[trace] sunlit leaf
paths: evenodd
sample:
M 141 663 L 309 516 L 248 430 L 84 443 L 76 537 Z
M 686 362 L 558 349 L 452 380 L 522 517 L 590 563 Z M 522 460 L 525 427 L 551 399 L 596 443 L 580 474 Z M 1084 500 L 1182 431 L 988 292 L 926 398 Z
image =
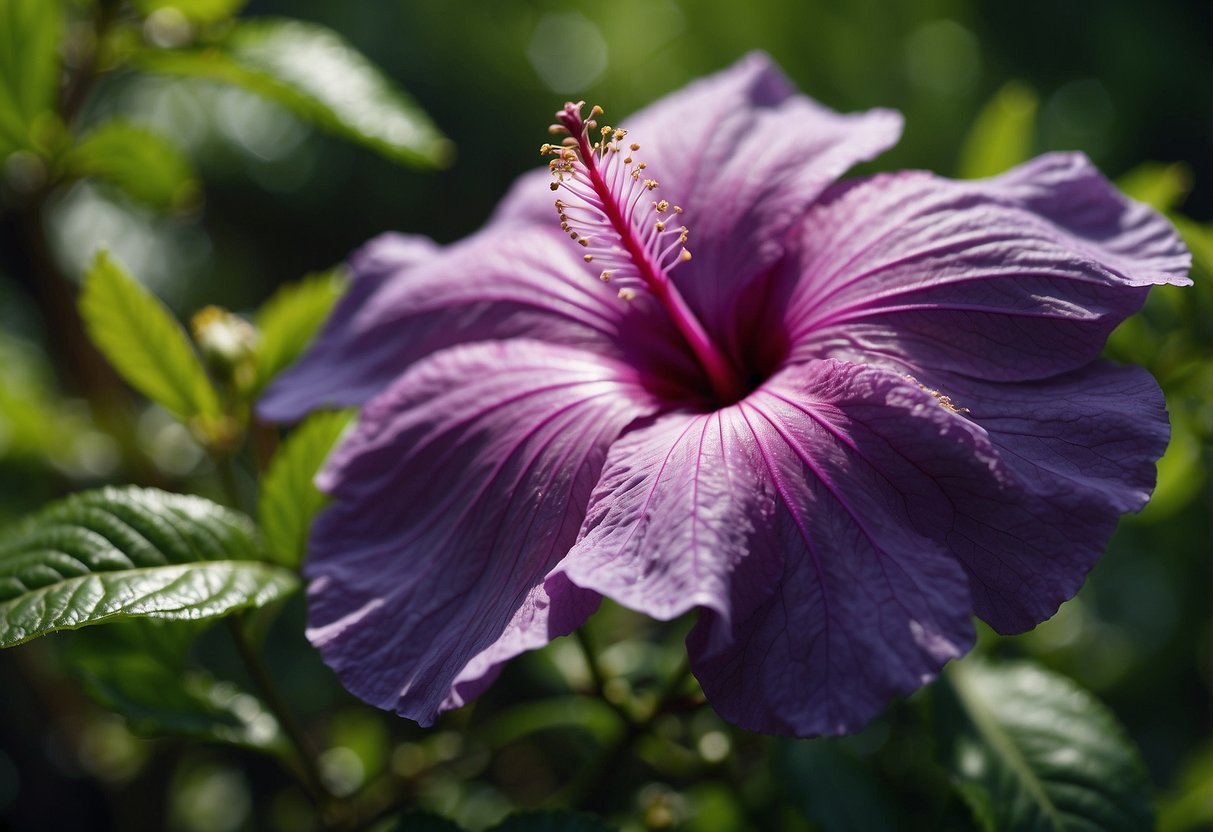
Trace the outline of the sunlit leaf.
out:
M 295 567 L 302 561 L 306 548 L 308 530 L 312 519 L 325 502 L 325 496 L 312 484 L 315 476 L 353 415 L 352 411 L 316 413 L 293 431 L 273 458 L 261 486 L 258 515 L 266 541 L 266 549 L 269 559 L 285 566 Z
M 61 3 L 47 0 L 0 0 L 0 162 L 10 150 L 31 146 L 30 130 L 40 115 L 52 111 L 57 97 L 59 77 L 59 47 L 63 26 Z
M 220 410 L 217 395 L 183 329 L 159 300 L 150 294 L 104 252 L 100 252 L 86 276 L 80 299 L 80 308 L 89 336 L 119 373 L 135 388 L 182 419 L 217 416 Z
M 258 381 L 255 392 L 262 390 L 269 381 L 298 358 L 315 336 L 349 283 L 343 266 L 328 271 L 311 275 L 298 282 L 283 286 L 258 310 L 255 321 L 259 334 L 259 343 L 256 357 Z
M 338 34 L 318 25 L 292 20 L 259 19 L 239 22 L 215 45 L 193 50 L 165 50 L 144 52 L 138 62 L 148 71 L 211 79 L 239 86 L 282 105 L 301 118 L 339 136 L 364 145 L 399 163 L 426 167 L 441 166 L 450 160 L 451 146 L 417 104 Z
M 1038 97 L 1031 88 L 1018 81 L 1011 81 L 1002 87 L 978 114 L 961 148 L 957 172 L 961 178 L 980 178 L 998 174 L 1028 159 L 1032 153 Z
M 992 665 L 972 660 L 953 664 L 937 686 L 938 726 L 945 763 L 979 823 L 987 830 L 1022 829 L 1055 832 L 1131 832 L 1152 828 L 1150 787 L 1136 749 L 1107 710 L 1096 699 L 1069 680 L 1028 663 Z
M 85 136 L 63 159 L 63 172 L 72 178 L 94 177 L 115 186 L 130 197 L 160 211 L 178 210 L 187 207 L 197 199 L 199 186 L 189 161 L 175 144 L 151 130 L 121 119 L 106 121 Z
M 233 16 L 247 4 L 248 0 L 134 0 L 134 5 L 138 12 L 145 16 L 166 8 L 178 10 L 188 21 L 201 24 L 217 23 Z
M 778 747 L 776 757 L 776 771 L 787 795 L 806 817 L 818 825 L 823 832 L 852 832 L 856 830 L 896 830 L 903 827 L 897 820 L 893 804 L 874 772 L 864 766 L 835 739 L 820 739 L 807 741 L 784 741 Z
M 1189 166 L 1181 162 L 1169 164 L 1154 162 L 1146 162 L 1136 167 L 1117 179 L 1116 184 L 1119 189 L 1131 198 L 1148 204 L 1160 211 L 1168 211 L 1178 206 L 1191 190 L 1192 184 L 1192 174 Z
M 201 498 L 130 487 L 102 489 L 65 498 L 0 535 L 0 646 L 11 646 L 57 630 L 72 629 L 131 616 L 179 620 L 196 620 L 221 616 L 240 608 L 263 605 L 293 591 L 299 582 L 292 572 L 254 560 L 263 557 L 249 518 Z
M 547 811 L 526 811 L 513 814 L 496 826 L 491 827 L 490 832 L 614 832 L 618 828 L 605 823 L 602 819 L 586 813 L 567 810 L 551 810 Z

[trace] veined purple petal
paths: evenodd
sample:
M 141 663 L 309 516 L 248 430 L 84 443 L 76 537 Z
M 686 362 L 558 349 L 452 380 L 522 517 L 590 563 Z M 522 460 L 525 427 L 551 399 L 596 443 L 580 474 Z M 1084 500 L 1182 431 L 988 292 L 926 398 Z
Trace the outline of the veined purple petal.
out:
M 1155 485 L 1155 463 L 1167 446 L 1169 429 L 1164 400 L 1156 382 L 1145 370 L 1096 362 L 1075 372 L 1029 384 L 992 384 L 965 377 L 932 378 L 956 405 L 966 409 L 962 416 L 985 429 L 1014 485 L 995 491 L 975 486 L 971 478 L 941 479 L 957 512 L 947 540 L 969 574 L 975 612 L 1000 633 L 1026 631 L 1054 613 L 1059 605 L 1077 592 L 1091 567 L 1105 550 L 1120 514 L 1141 509 Z
M 872 158 L 896 143 L 903 127 L 900 114 L 882 108 L 854 114 L 838 114 L 800 94 L 767 55 L 754 52 L 723 71 L 697 81 L 625 119 L 610 113 L 601 118 L 626 128 L 641 149 L 634 154 L 661 185 L 653 199 L 664 198 L 686 210 L 680 220 L 689 227 L 692 259 L 673 272 L 674 281 L 707 328 L 737 359 L 764 297 L 751 285 L 782 253 L 788 230 L 820 194 L 850 167 Z M 550 223 L 555 221 L 546 170 L 521 177 L 495 212 L 492 223 Z
M 945 371 L 998 381 L 1039 379 L 1084 366 L 1099 355 L 1110 331 L 1143 303 L 1149 284 L 1185 284 L 1190 256 L 1170 225 L 1156 212 L 1119 196 L 1081 154 L 1044 156 L 995 179 L 973 182 L 949 181 L 922 172 L 890 175 L 834 186 L 805 219 L 798 252 L 787 264 L 790 297 L 773 312 L 785 322 L 792 361 L 828 356 L 877 361 L 908 368 L 916 375 Z
M 439 711 L 456 709 L 477 697 L 490 686 L 508 660 L 524 652 L 541 648 L 557 637 L 566 635 L 581 626 L 598 607 L 601 599 L 599 594 L 576 586 L 561 574 L 554 573 L 532 589 L 497 641 L 471 659 L 453 682 L 451 693 L 440 706 Z
M 520 339 L 455 347 L 419 362 L 365 408 L 357 431 L 340 447 L 318 480 L 335 500 L 314 524 L 307 573 L 311 579 L 308 635 L 352 693 L 424 724 L 431 724 L 440 709 L 460 701 L 507 656 L 570 630 L 592 609 L 592 596 L 543 581 L 574 541 L 609 446 L 626 424 L 655 407 L 631 368 L 589 352 Z
M 707 610 L 687 640 L 694 671 L 714 707 L 727 719 L 754 730 L 801 735 L 836 734 L 856 730 L 877 714 L 892 696 L 911 692 L 930 680 L 947 660 L 961 655 L 971 645 L 973 634 L 966 574 L 942 542 L 923 533 L 912 497 L 925 493 L 946 512 L 946 501 L 915 463 L 916 456 L 940 457 L 966 469 L 986 466 L 981 434 L 949 416 L 930 394 L 892 373 L 826 360 L 788 368 L 735 406 L 760 478 L 774 495 L 771 511 L 751 516 L 757 529 L 731 587 L 742 600 L 730 622 Z M 747 577 L 751 562 L 779 570 L 780 581 L 764 602 L 752 607 Z
M 781 552 L 771 545 L 769 523 L 780 495 L 768 476 L 749 424 L 738 406 L 710 413 L 676 413 L 629 432 L 611 447 L 601 481 L 593 493 L 580 539 L 557 570 L 575 583 L 661 620 L 671 619 L 699 606 L 714 610 L 726 620 L 743 615 L 768 598 L 783 569 Z
M 350 294 L 342 300 L 307 354 L 274 382 L 259 404 L 259 414 L 272 421 L 294 421 L 317 407 L 359 405 L 387 387 L 410 364 L 434 352 L 460 343 L 509 338 L 532 338 L 594 350 L 607 356 L 632 355 L 634 364 L 643 367 L 664 362 L 672 371 L 696 375 L 694 361 L 668 329 L 658 309 L 622 302 L 589 271 L 556 227 L 509 230 L 492 229 L 419 259 L 396 258 L 398 240 L 359 253 L 351 262 L 358 274 Z
M 738 354 L 763 293 L 751 285 L 783 253 L 786 234 L 816 198 L 853 165 L 870 159 L 897 143 L 903 120 L 896 111 L 877 109 L 855 114 L 837 114 L 799 93 L 766 54 L 753 53 L 724 71 L 695 82 L 622 122 L 642 148 L 638 153 L 660 184 L 660 195 L 685 208 L 683 221 L 691 230 L 688 246 L 695 258 L 672 273 L 677 285 L 709 331 L 724 339 L 726 348 Z

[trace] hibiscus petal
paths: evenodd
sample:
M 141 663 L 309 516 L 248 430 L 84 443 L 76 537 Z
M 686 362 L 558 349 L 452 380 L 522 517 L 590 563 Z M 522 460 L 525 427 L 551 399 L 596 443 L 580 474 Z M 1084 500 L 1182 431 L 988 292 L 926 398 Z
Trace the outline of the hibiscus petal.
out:
M 897 142 L 903 121 L 896 111 L 877 109 L 855 114 L 838 114 L 800 94 L 767 55 L 754 52 L 723 71 L 694 82 L 620 122 L 641 148 L 637 155 L 661 185 L 654 198 L 664 198 L 685 209 L 681 220 L 691 229 L 689 247 L 695 258 L 671 272 L 676 283 L 705 326 L 740 358 L 740 343 L 762 302 L 762 293 L 750 286 L 782 253 L 786 233 L 824 189 L 855 164 L 871 159 Z M 556 222 L 547 185 L 551 178 L 545 169 L 520 177 L 494 214 L 492 223 L 533 223 Z
M 989 449 L 980 450 L 981 432 L 952 417 L 923 389 L 891 373 L 826 360 L 788 369 L 739 403 L 714 414 L 671 414 L 649 426 L 635 428 L 612 448 L 600 487 L 594 493 L 581 540 L 558 570 L 577 583 L 647 613 L 667 618 L 697 604 L 706 608 L 688 643 L 693 667 L 714 707 L 727 719 L 756 730 L 805 735 L 853 731 L 875 715 L 892 696 L 918 689 L 947 660 L 967 650 L 973 634 L 966 574 L 941 541 L 922 534 L 906 495 L 929 495 L 935 511 L 947 511 L 946 498 L 906 455 L 942 456 L 962 467 L 989 471 Z M 865 422 L 850 412 L 866 405 Z
M 750 284 L 782 255 L 787 232 L 814 200 L 846 170 L 883 152 L 899 140 L 903 120 L 896 111 L 880 109 L 840 115 L 800 94 L 765 53 L 752 53 L 724 71 L 695 82 L 649 106 L 623 123 L 641 146 L 640 156 L 661 184 L 659 194 L 684 208 L 694 259 L 672 271 L 675 281 L 708 330 L 723 338 L 735 353 L 746 330 L 747 310 L 760 302 Z
M 315 523 L 311 542 L 308 635 L 350 690 L 373 704 L 430 725 L 441 708 L 461 702 L 507 656 L 570 630 L 592 609 L 593 596 L 543 580 L 573 544 L 610 443 L 626 424 L 654 407 L 630 368 L 587 352 L 518 339 L 455 347 L 419 362 L 365 408 L 357 431 L 343 443 L 318 481 L 335 499 Z
M 806 218 L 797 255 L 787 265 L 788 301 L 776 304 L 795 361 L 828 355 L 859 360 L 887 360 L 916 372 L 946 371 L 999 381 L 1038 379 L 1084 366 L 1098 356 L 1110 331 L 1143 303 L 1149 284 L 1185 284 L 1190 256 L 1169 223 L 1151 209 L 1121 197 L 1081 154 L 1052 154 L 990 180 L 959 183 L 920 173 L 881 176 L 832 188 Z
M 934 379 L 971 421 L 984 428 L 1015 486 L 993 494 L 963 479 L 947 486 L 957 514 L 947 540 L 969 574 L 975 612 L 999 632 L 1012 633 L 1025 631 L 1053 614 L 1061 603 L 1073 596 L 1106 547 L 1120 514 L 1141 509 L 1155 485 L 1155 463 L 1166 448 L 1169 430 L 1164 400 L 1155 380 L 1144 370 L 1098 362 L 1078 371 L 1033 384 L 992 384 L 962 377 Z
M 484 340 L 522 337 L 591 348 L 611 356 L 630 349 L 640 365 L 661 360 L 694 375 L 693 365 L 677 342 L 665 336 L 660 311 L 641 304 L 627 305 L 585 268 L 575 249 L 553 224 L 552 228 L 491 229 L 422 258 L 399 257 L 398 239 L 360 253 L 351 261 L 357 274 L 350 294 L 341 301 L 307 355 L 276 379 L 258 405 L 259 414 L 270 421 L 293 422 L 314 408 L 359 405 L 388 386 L 403 369 L 424 356 L 453 345 Z
M 765 519 L 772 515 L 778 495 L 766 472 L 743 413 L 737 406 L 708 414 L 671 414 L 651 425 L 634 429 L 611 446 L 601 481 L 593 493 L 579 541 L 558 569 L 575 583 L 659 619 L 669 620 L 699 606 L 713 609 L 726 619 L 743 614 L 769 596 L 781 572 L 779 552 L 768 553 L 770 531 Z M 734 582 L 734 575 L 751 551 L 765 555 L 746 568 L 744 581 Z

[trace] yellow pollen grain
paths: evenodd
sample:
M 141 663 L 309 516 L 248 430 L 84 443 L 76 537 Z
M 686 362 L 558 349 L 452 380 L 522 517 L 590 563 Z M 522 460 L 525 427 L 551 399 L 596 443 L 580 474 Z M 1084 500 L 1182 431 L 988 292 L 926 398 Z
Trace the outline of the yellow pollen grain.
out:
M 593 261 L 593 255 L 591 254 L 587 254 L 583 256 L 583 258 L 586 263 L 589 263 Z
M 655 227 L 658 232 L 663 232 L 665 229 L 665 223 L 661 221 L 657 221 L 655 224 Z
M 668 201 L 664 199 L 654 203 L 654 205 L 658 213 L 664 213 L 669 210 L 670 205 Z
M 680 259 L 685 262 L 686 261 L 691 261 L 692 257 L 691 253 L 685 248 L 683 248 L 680 255 Z

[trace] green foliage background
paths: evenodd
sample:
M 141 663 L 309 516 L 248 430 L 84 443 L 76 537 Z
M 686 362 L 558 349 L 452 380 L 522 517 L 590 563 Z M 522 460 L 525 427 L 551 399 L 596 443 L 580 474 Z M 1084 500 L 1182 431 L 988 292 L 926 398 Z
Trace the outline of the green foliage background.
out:
M 906 138 L 870 169 L 921 167 L 952 175 L 988 175 L 1045 149 L 1083 149 L 1131 194 L 1171 213 L 1196 255 L 1193 289 L 1162 288 L 1111 340 L 1109 355 L 1148 366 L 1166 390 L 1175 432 L 1153 504 L 1125 522 L 1082 593 L 1039 629 L 1015 640 L 982 635 L 987 657 L 1029 658 L 1084 687 L 1108 708 L 1140 749 L 1163 831 L 1213 826 L 1213 610 L 1211 604 L 1213 413 L 1213 8 L 1207 2 L 894 0 L 617 0 L 611 3 L 400 0 L 250 0 L 242 17 L 292 17 L 334 29 L 417 102 L 441 131 L 409 151 L 348 127 L 348 103 L 284 81 L 282 61 L 310 30 L 266 28 L 218 54 L 146 54 L 139 67 L 105 75 L 72 114 L 82 141 L 58 155 L 63 129 L 43 120 L 24 134 L 0 118 L 0 522 L 14 519 L 76 489 L 126 481 L 220 498 L 232 489 L 265 524 L 276 564 L 296 562 L 301 529 L 281 505 L 318 502 L 285 473 L 269 476 L 258 512 L 251 466 L 237 467 L 230 483 L 199 442 L 221 445 L 228 429 L 214 398 L 249 396 L 265 383 L 264 368 L 291 360 L 337 290 L 340 275 L 323 273 L 261 305 L 280 285 L 330 267 L 367 238 L 389 228 L 455 241 L 481 225 L 516 175 L 535 167 L 551 112 L 568 97 L 603 104 L 614 119 L 757 48 L 768 51 L 803 90 L 840 111 L 888 105 L 906 113 Z M 51 637 L 0 654 L 0 828 L 228 830 L 318 828 L 305 795 L 273 760 L 280 749 L 253 728 L 267 724 L 228 632 L 208 631 L 190 653 L 155 628 L 122 630 L 121 639 L 181 665 L 118 658 L 99 630 Z M 589 628 L 611 677 L 605 700 L 568 695 L 594 682 L 569 639 L 512 664 L 487 697 L 428 731 L 367 710 L 343 692 L 302 638 L 303 599 L 296 594 L 265 633 L 266 661 L 318 746 L 328 789 L 352 791 L 386 774 L 419 806 L 483 829 L 514 807 L 543 803 L 622 729 L 612 708 L 665 676 L 679 660 L 681 634 L 607 608 Z M 979 829 L 991 793 L 929 767 L 937 741 L 962 774 L 972 732 L 948 710 L 964 703 L 955 681 L 890 711 L 861 735 L 841 742 L 772 742 L 730 728 L 705 710 L 657 723 L 632 762 L 587 788 L 585 804 L 624 829 Z M 113 375 L 82 358 L 83 334 L 64 322 L 62 293 L 78 282 L 102 245 L 184 321 L 208 303 L 243 313 L 262 327 L 265 361 L 217 393 L 200 374 L 186 379 L 169 409 L 202 420 L 183 426 L 167 410 L 135 401 Z M 78 25 L 61 45 L 45 34 L 15 42 L 14 21 L 0 16 L 0 77 L 23 81 L 0 89 L 0 108 L 27 115 L 55 96 L 56 53 L 69 64 L 87 51 Z M 129 45 L 185 45 L 243 5 L 229 0 L 139 0 L 147 20 L 128 31 Z M 279 471 L 308 469 L 342 424 L 336 416 L 285 443 Z M 215 374 L 215 359 L 172 330 L 153 335 Z M 126 314 L 145 315 L 149 299 L 112 280 L 89 289 L 125 298 Z M 47 174 L 64 180 L 32 213 L 23 200 Z M 91 0 L 64 0 L 64 17 L 77 23 L 95 12 Z M 143 738 L 168 725 L 207 744 Z M 128 700 L 148 688 L 167 691 L 159 702 Z M 63 166 L 48 172 L 34 164 L 44 151 Z M 238 81 L 280 103 L 210 80 Z M 42 278 L 48 267 L 67 278 L 57 289 Z M 399 828 L 447 828 L 415 817 Z M 34 72 L 15 70 L 28 52 Z M 108 337 L 131 336 L 119 321 Z M 1110 777 L 1137 778 L 1125 765 Z M 118 719 L 93 700 L 128 714 Z

